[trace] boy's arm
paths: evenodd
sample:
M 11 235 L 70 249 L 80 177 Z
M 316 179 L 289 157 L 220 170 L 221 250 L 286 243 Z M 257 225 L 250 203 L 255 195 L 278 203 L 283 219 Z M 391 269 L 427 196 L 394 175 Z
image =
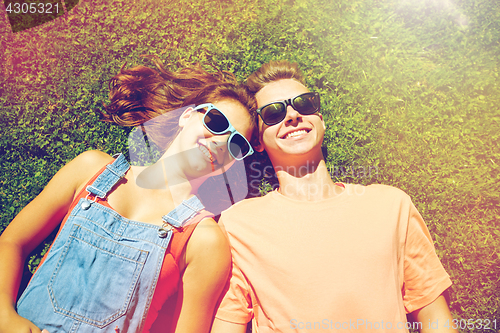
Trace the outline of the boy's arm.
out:
M 454 328 L 453 318 L 452 316 L 445 298 L 442 293 L 436 300 L 424 307 L 413 312 L 412 313 L 413 318 L 418 322 L 422 323 L 420 333 L 455 333 L 459 332 Z

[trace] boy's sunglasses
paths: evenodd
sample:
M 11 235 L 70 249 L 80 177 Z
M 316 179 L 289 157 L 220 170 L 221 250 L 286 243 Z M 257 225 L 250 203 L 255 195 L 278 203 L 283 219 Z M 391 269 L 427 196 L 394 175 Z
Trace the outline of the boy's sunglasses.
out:
M 316 92 L 308 92 L 287 100 L 272 102 L 256 110 L 265 124 L 271 126 L 280 123 L 286 116 L 287 110 L 287 106 L 290 105 L 298 112 L 303 115 L 310 115 L 320 111 L 320 95 Z
M 195 111 L 202 109 L 205 109 L 206 111 L 203 117 L 203 125 L 212 133 L 218 135 L 224 134 L 230 131 L 230 135 L 227 144 L 228 150 L 232 157 L 237 160 L 241 160 L 250 155 L 254 152 L 248 140 L 233 127 L 228 119 L 221 110 L 217 109 L 214 105 L 209 103 L 199 105 L 194 108 Z

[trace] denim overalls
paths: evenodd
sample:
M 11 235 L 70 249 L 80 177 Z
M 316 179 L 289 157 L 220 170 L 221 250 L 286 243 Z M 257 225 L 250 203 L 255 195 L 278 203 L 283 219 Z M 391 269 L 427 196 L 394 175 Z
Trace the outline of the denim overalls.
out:
M 165 223 L 162 227 L 130 220 L 121 216 L 113 210 L 88 198 L 104 198 L 113 187 L 127 172 L 129 165 L 124 156 L 120 154 L 86 189 L 89 193 L 86 198 L 81 198 L 71 211 L 44 261 L 35 273 L 28 286 L 19 300 L 17 310 L 20 315 L 28 319 L 41 329 L 46 329 L 51 333 L 68 332 L 138 332 L 142 330 L 153 295 L 167 247 L 172 237 L 172 227 L 182 227 L 204 208 L 196 196 L 184 201 L 167 215 L 162 217 Z

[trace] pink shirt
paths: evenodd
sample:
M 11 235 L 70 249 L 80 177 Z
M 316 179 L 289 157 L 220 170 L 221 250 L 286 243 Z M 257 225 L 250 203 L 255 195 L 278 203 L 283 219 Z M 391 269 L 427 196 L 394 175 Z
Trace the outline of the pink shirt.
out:
M 299 201 L 288 198 L 275 191 L 261 198 L 244 200 L 223 213 L 219 223 L 228 236 L 232 248 L 233 270 L 228 288 L 216 316 L 221 320 L 243 324 L 253 319 L 253 332 L 352 332 L 405 332 L 406 314 L 433 302 L 451 283 L 436 254 L 427 227 L 408 196 L 400 190 L 390 186 L 378 185 L 365 186 L 345 184 L 345 188 L 339 187 L 338 196 L 320 201 Z

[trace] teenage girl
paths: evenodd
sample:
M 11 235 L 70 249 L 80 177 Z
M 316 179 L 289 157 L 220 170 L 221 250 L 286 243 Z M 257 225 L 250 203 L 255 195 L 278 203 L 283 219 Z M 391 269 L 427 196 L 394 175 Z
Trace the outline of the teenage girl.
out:
M 215 304 L 227 278 L 231 260 L 227 240 L 196 195 L 199 186 L 210 176 L 221 173 L 235 162 L 254 152 L 249 144 L 255 127 L 253 117 L 249 113 L 254 103 L 238 85 L 234 77 L 221 73 L 209 73 L 197 66 L 176 72 L 167 71 L 159 62 L 155 62 L 158 70 L 142 66 L 122 70 L 110 82 L 110 103 L 106 108 L 105 120 L 126 126 L 139 126 L 163 117 L 178 124 L 174 132 L 158 125 L 148 127 L 148 138 L 164 149 L 163 157 L 150 167 L 130 166 L 122 154 L 112 157 L 100 151 L 88 151 L 81 154 L 57 172 L 42 192 L 17 215 L 0 237 L 0 333 L 79 332 L 148 332 L 152 331 L 194 333 L 208 332 L 213 318 Z M 16 306 L 16 299 L 26 256 L 61 224 L 58 234 Z

